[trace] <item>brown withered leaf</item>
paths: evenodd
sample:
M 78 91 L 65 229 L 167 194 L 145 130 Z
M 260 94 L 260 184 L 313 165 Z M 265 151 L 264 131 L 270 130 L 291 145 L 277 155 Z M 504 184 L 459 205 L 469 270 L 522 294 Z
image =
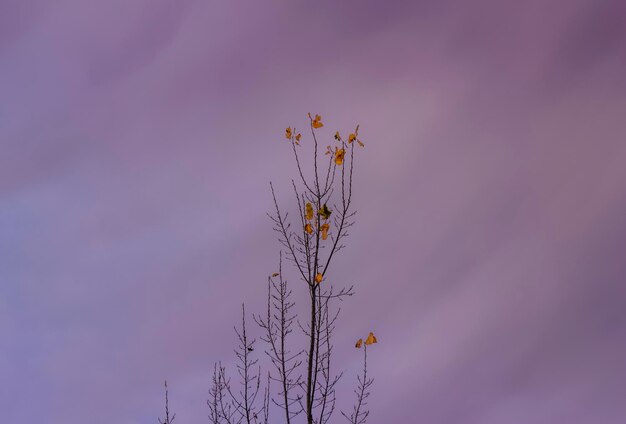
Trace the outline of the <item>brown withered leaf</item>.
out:
M 377 343 L 377 339 L 371 331 L 365 341 L 366 346 L 367 345 L 371 345 L 372 344 Z

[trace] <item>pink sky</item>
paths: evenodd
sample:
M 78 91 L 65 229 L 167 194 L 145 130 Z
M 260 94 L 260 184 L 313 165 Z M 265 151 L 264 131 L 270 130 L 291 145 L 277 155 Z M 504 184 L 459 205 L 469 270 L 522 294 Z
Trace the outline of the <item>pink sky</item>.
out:
M 358 122 L 366 145 L 358 158 L 355 199 L 359 215 L 349 243 L 336 263 L 332 277 L 338 285 L 355 283 L 357 294 L 346 303 L 337 336 L 338 368 L 347 370 L 341 388 L 348 401 L 360 358 L 352 345 L 356 336 L 374 330 L 380 341 L 370 353 L 374 378 L 370 423 L 513 424 L 622 424 L 626 415 L 626 80 L 626 4 L 622 1 L 418 1 L 266 2 L 166 0 L 53 1 L 5 0 L 0 3 L 0 410 L 5 421 L 13 423 L 115 424 L 154 423 L 162 413 L 162 379 L 170 381 L 170 402 L 181 423 L 208 422 L 205 403 L 213 361 L 230 361 L 240 304 L 245 301 L 250 311 L 261 311 L 267 275 L 275 270 L 279 247 L 266 214 L 272 206 L 268 182 L 274 181 L 283 204 L 291 206 L 290 178 L 296 175 L 283 128 L 307 125 L 306 112 L 321 113 L 326 124 L 321 134 L 330 140 L 335 129 L 349 130 Z

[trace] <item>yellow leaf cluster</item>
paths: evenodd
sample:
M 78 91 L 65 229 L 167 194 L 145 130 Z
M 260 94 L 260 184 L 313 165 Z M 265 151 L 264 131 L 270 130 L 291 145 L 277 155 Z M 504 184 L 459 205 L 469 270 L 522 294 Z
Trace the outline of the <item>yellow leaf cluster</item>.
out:
M 305 230 L 308 234 L 312 234 L 313 232 L 313 226 L 312 228 L 311 224 L 307 223 L 305 226 Z
M 316 277 L 315 278 L 316 283 L 321 283 L 323 279 L 323 275 L 321 273 L 317 273 Z
M 291 140 L 295 139 L 294 143 L 298 146 L 302 136 L 301 133 L 296 133 L 295 128 L 287 127 L 285 131 L 285 138 Z M 359 125 L 357 125 L 353 133 L 350 133 L 348 137 L 347 143 L 350 144 L 356 141 L 361 147 L 364 147 L 364 143 L 358 138 Z M 311 126 L 316 129 L 320 128 L 324 126 L 321 116 L 317 114 L 313 118 L 310 112 L 308 115 L 311 121 Z M 344 149 L 335 148 L 335 161 L 337 165 L 342 165 L 345 153 Z M 334 135 L 334 139 L 339 142 L 343 140 L 338 130 Z M 333 150 L 328 146 L 325 154 L 332 154 Z
M 376 343 L 377 343 L 377 339 L 374 335 L 373 332 L 370 332 L 364 343 L 366 344 L 364 345 L 370 345 Z M 356 342 L 355 347 L 357 348 L 361 348 L 363 344 L 363 339 L 360 339 Z
M 285 130 L 285 138 L 289 140 L 293 140 L 294 136 L 295 128 L 287 127 Z M 299 133 L 298 132 L 295 136 L 295 144 L 298 145 L 301 138 L 301 134 Z
M 321 116 L 316 114 L 314 120 L 313 118 L 311 124 L 313 128 L 317 129 L 323 127 L 323 123 L 321 121 Z M 309 116 L 310 118 L 310 113 Z

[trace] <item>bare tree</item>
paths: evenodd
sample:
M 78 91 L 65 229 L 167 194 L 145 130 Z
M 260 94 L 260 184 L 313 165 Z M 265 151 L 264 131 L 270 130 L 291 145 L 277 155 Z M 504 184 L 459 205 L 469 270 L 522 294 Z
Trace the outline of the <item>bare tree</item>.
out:
M 248 342 L 244 309 L 241 330 L 235 329 L 239 344 L 236 350 L 241 389 L 235 394 L 224 368 L 219 364 L 214 367 L 212 388 L 209 392 L 210 421 L 215 424 L 222 423 L 231 424 L 269 422 L 269 402 L 281 409 L 286 424 L 291 424 L 296 417 L 303 415 L 307 424 L 327 424 L 336 408 L 336 386 L 343 374 L 332 369 L 333 347 L 332 337 L 341 308 L 333 306 L 353 294 L 353 286 L 336 288 L 329 277 L 330 267 L 339 251 L 343 249 L 356 213 L 352 204 L 352 188 L 356 145 L 364 146 L 358 135 L 359 126 L 345 139 L 336 131 L 333 147 L 327 145 L 325 153 L 329 159 L 321 159 L 316 130 L 324 126 L 319 115 L 309 115 L 309 125 L 313 142 L 313 165 L 310 179 L 306 179 L 299 152 L 302 135 L 289 126 L 284 135 L 290 141 L 299 177 L 298 182 L 291 180 L 298 210 L 296 224 L 292 225 L 288 213 L 281 210 L 273 184 L 270 187 L 275 210 L 269 215 L 281 244 L 285 250 L 285 258 L 292 263 L 303 288 L 308 291 L 309 307 L 306 320 L 301 322 L 296 311 L 291 286 L 283 274 L 283 253 L 279 254 L 279 270 L 268 277 L 267 307 L 265 314 L 252 316 L 264 334 L 260 338 L 267 346 L 266 353 L 274 371 L 268 374 L 262 406 L 257 406 L 255 401 L 260 389 L 260 368 L 255 374 L 251 369 L 257 365 L 257 359 L 251 359 L 254 341 Z M 367 354 L 364 353 L 364 375 L 358 377 L 357 402 L 351 415 L 342 414 L 354 424 L 364 424 L 369 414 L 365 406 L 373 380 L 367 377 Z M 291 337 L 296 325 L 306 337 L 306 345 L 298 349 L 290 348 Z M 270 382 L 278 383 L 278 388 L 272 396 L 269 388 Z M 377 342 L 371 332 L 365 345 Z

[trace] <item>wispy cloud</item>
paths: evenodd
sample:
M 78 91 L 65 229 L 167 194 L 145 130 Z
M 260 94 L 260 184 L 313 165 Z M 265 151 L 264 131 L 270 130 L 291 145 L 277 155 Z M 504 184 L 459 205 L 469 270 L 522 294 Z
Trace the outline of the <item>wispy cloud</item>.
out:
M 357 295 L 346 304 L 338 345 L 340 366 L 352 371 L 354 336 L 373 328 L 381 341 L 371 359 L 376 380 L 371 422 L 510 423 L 617 423 L 626 412 L 617 392 L 626 375 L 623 302 L 626 246 L 626 144 L 624 68 L 626 57 L 623 2 L 554 1 L 508 2 L 353 2 L 314 5 L 142 0 L 83 3 L 69 2 L 5 2 L 0 5 L 0 338 L 0 408 L 11 422 L 121 423 L 152 422 L 161 410 L 161 379 L 171 379 L 173 406 L 185 421 L 202 421 L 211 362 L 229 358 L 240 301 L 261 308 L 265 276 L 275 268 L 277 246 L 265 213 L 271 208 L 267 181 L 276 180 L 280 197 L 289 203 L 289 177 L 295 172 L 280 134 L 287 125 L 304 125 L 306 111 L 322 113 L 329 128 L 349 129 L 359 121 L 366 146 L 359 158 L 356 185 L 359 222 L 332 278 L 357 284 Z

